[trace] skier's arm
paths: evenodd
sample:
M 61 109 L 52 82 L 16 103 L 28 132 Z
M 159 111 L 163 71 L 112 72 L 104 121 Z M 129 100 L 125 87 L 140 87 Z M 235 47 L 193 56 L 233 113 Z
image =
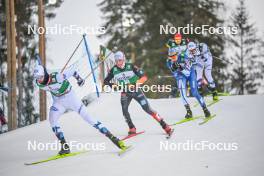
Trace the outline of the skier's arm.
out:
M 39 89 L 46 91 L 50 91 L 48 87 L 39 83 L 35 78 L 34 83 Z
M 173 72 L 180 68 L 180 66 L 178 62 L 176 61 L 172 61 L 169 57 L 166 62 L 166 66 L 170 69 L 171 72 Z
M 175 60 L 177 57 L 177 53 L 178 55 L 177 50 L 174 46 L 174 48 L 169 48 L 168 51 L 168 58 L 173 59 L 171 60 Z
M 75 75 L 79 75 L 78 74 L 74 69 L 69 69 L 71 70 L 67 70 L 62 73 L 58 73 L 56 76 L 57 81 L 60 82 L 64 82 L 62 81 L 66 80 Z
M 201 53 L 200 54 L 204 56 L 211 55 L 210 49 L 209 49 L 208 45 L 204 43 L 200 43 L 200 51 Z
M 0 89 L 6 92 L 8 92 L 9 89 L 5 87 L 0 87 Z
M 202 48 L 201 54 L 205 60 L 211 59 L 210 60 L 212 59 L 212 55 L 209 48 L 207 44 L 203 43 Z
M 114 68 L 112 68 L 105 79 L 104 80 L 104 85 L 107 85 L 111 87 L 112 88 L 114 84 L 114 83 L 109 82 L 114 78 L 113 72 L 112 74 L 112 69 Z
M 170 69 L 171 69 L 173 63 L 171 59 L 169 57 L 166 62 L 166 66 Z
M 146 82 L 148 78 L 147 77 L 143 71 L 136 66 L 133 65 L 133 71 L 139 78 L 139 80 L 137 80 L 136 84 L 142 84 Z
M 57 74 L 56 78 L 58 82 L 63 82 L 63 81 L 68 79 L 73 76 L 77 81 L 77 83 L 80 87 L 81 86 L 84 84 L 84 79 L 82 79 L 76 70 L 73 69 L 69 69 L 71 70 L 68 70 L 62 73 L 58 74 Z

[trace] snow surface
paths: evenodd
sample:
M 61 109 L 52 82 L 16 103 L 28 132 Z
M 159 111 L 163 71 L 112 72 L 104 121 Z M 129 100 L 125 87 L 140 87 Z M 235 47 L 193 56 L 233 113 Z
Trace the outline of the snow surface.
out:
M 118 149 L 106 138 L 84 122 L 76 113 L 72 112 L 63 115 L 60 121 L 63 130 L 68 141 L 75 140 L 84 143 L 90 142 L 105 143 L 106 150 L 100 151 L 91 151 L 87 153 L 72 157 L 62 159 L 32 166 L 25 166 L 24 163 L 44 159 L 57 153 L 58 152 L 53 150 L 43 151 L 27 151 L 28 141 L 49 142 L 53 142 L 55 138 L 49 126 L 48 120 L 43 122 L 0 135 L 0 176 L 57 176 L 61 175 L 66 176 L 108 175 L 121 176 L 134 176 L 149 175 L 153 176 L 164 175 L 169 176 L 176 175 L 227 176 L 231 176 L 235 175 L 244 176 L 252 175 L 257 176 L 262 176 L 264 172 L 264 159 L 263 154 L 264 144 L 263 140 L 264 136 L 263 130 L 264 120 L 261 108 L 263 108 L 264 100 L 264 95 L 252 95 L 250 96 L 237 96 L 223 97 L 222 101 L 210 107 L 211 112 L 216 113 L 216 118 L 201 126 L 198 124 L 200 120 L 198 120 L 175 126 L 175 135 L 168 141 L 170 145 L 190 141 L 196 142 L 207 141 L 211 143 L 236 143 L 238 148 L 236 151 L 211 151 L 207 149 L 203 151 L 195 151 L 173 150 L 166 151 L 160 149 L 160 143 L 166 141 L 160 126 L 140 108 L 135 101 L 132 102 L 130 108 L 131 115 L 138 130 L 146 130 L 146 133 L 137 137 L 128 140 L 127 143 L 133 145 L 134 149 L 122 157 L 117 156 Z M 120 103 L 120 98 L 118 94 L 105 94 L 97 101 L 88 106 L 90 114 L 97 118 L 115 134 L 120 137 L 127 133 L 127 126 L 122 115 Z M 179 99 L 161 99 L 159 100 L 150 100 L 151 106 L 156 110 L 165 118 L 168 123 L 173 123 L 181 119 L 184 115 L 185 111 Z M 197 107 L 192 109 L 195 115 L 199 115 L 203 112 L 200 107 Z M 195 100 L 191 99 L 193 105 Z

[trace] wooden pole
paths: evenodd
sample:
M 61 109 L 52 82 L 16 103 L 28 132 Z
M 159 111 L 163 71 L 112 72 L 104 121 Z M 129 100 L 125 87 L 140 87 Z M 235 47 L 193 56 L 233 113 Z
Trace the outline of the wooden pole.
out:
M 6 14 L 7 18 L 6 22 L 7 42 L 7 50 L 8 70 L 8 85 L 11 89 L 8 93 L 8 128 L 9 130 L 13 130 L 17 128 L 17 113 L 16 88 L 16 84 L 17 80 L 16 79 L 16 40 L 15 21 L 15 17 L 14 0 L 6 0 Z
M 17 73 L 18 73 L 17 77 L 18 79 L 17 83 L 18 89 L 18 102 L 17 107 L 18 115 L 17 120 L 18 118 L 18 128 L 22 126 L 22 116 L 23 100 L 23 77 L 22 66 L 22 62 L 21 45 L 20 38 L 18 37 L 21 37 L 17 35 L 17 47 L 18 51 L 17 56 L 18 60 L 17 62 L 18 68 Z M 19 30 L 17 27 L 17 31 Z
M 46 100 L 46 92 L 42 90 L 40 90 L 39 100 L 40 108 L 40 119 L 41 121 L 46 120 L 47 116 L 47 112 L 46 111 L 47 107 Z M 43 67 L 44 66 L 46 66 L 46 62 L 45 47 L 45 33 L 43 34 L 39 34 L 39 54 L 41 58 Z M 45 15 L 43 3 L 43 0 L 38 0 L 38 13 L 39 27 L 45 28 Z

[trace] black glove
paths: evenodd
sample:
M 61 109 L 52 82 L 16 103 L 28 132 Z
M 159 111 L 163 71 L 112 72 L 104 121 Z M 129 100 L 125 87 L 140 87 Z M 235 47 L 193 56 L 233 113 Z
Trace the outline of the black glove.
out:
M 85 81 L 85 80 L 80 77 L 77 79 L 77 83 L 80 87 L 84 85 Z
M 77 83 L 80 87 L 84 85 L 85 81 L 85 80 L 81 78 L 77 72 L 74 72 L 74 75 L 73 75 L 77 81 Z
M 174 62 L 172 65 L 172 70 L 177 70 L 181 68 L 181 66 L 178 62 Z

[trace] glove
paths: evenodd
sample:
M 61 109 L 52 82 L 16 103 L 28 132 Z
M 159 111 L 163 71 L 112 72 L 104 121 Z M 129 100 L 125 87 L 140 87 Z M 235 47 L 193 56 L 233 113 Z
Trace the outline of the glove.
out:
M 79 77 L 79 79 L 77 81 L 78 86 L 80 86 L 80 87 L 84 85 L 85 81 L 85 80 Z
M 77 83 L 80 87 L 84 85 L 85 81 L 85 80 L 81 78 L 79 74 L 75 71 L 73 75 L 77 81 Z
M 191 57 L 189 58 L 192 63 L 196 63 L 196 61 L 194 57 Z
M 166 64 L 167 67 L 170 68 L 171 68 L 172 64 L 171 58 L 170 60 L 168 57 Z
M 181 66 L 178 62 L 174 62 L 172 65 L 172 70 L 176 70 L 181 69 Z

